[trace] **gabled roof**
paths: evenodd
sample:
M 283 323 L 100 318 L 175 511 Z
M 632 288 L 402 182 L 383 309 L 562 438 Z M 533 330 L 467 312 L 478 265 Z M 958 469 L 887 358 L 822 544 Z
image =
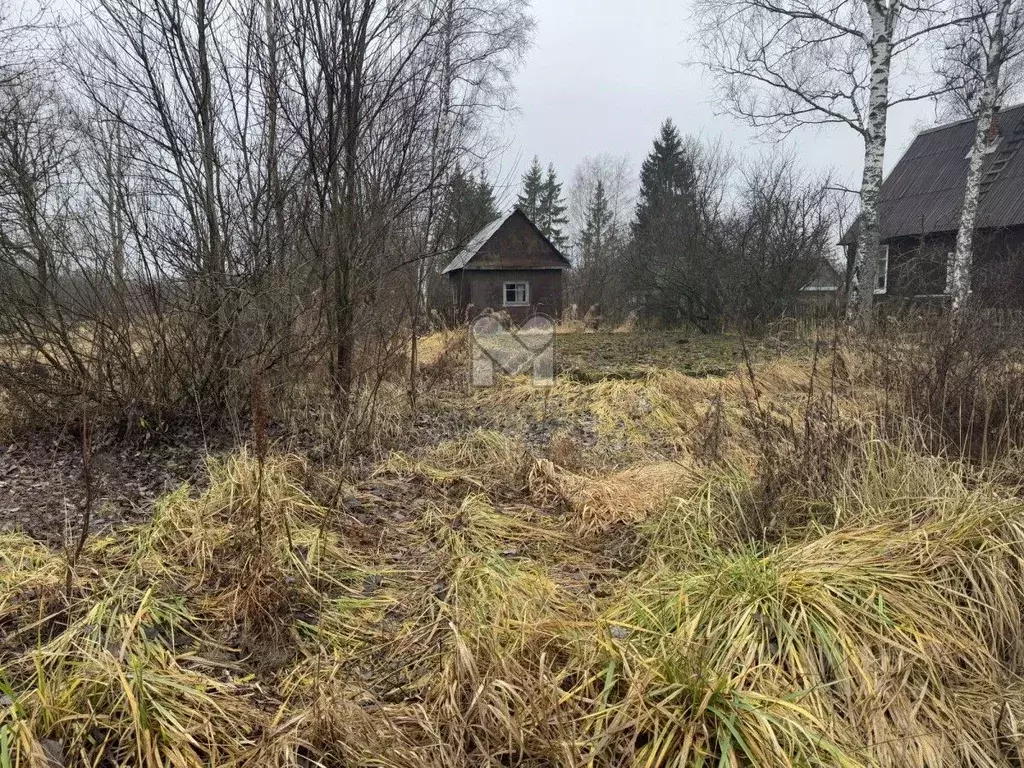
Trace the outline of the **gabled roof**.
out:
M 442 274 L 464 268 L 477 254 L 482 247 L 512 215 L 511 213 L 494 220 L 481 229 L 443 270 Z
M 518 208 L 514 208 L 511 212 L 494 220 L 481 229 L 443 270 L 441 274 L 447 274 L 451 272 L 466 268 L 470 263 L 484 248 L 489 241 L 495 236 L 505 223 L 514 217 L 519 216 L 523 218 L 543 241 L 547 243 L 568 269 L 570 265 L 569 261 L 541 230 Z
M 805 291 L 836 291 L 842 283 L 843 277 L 835 265 L 826 258 L 821 258 L 818 263 L 812 276 L 808 281 L 801 289 Z
M 953 231 L 958 228 L 969 162 L 968 154 L 973 147 L 976 121 L 972 118 L 925 130 L 918 134 L 883 183 L 880 196 L 881 240 Z M 994 151 L 986 154 L 983 173 L 993 172 L 993 179 L 979 200 L 978 227 L 1012 227 L 1024 225 L 1024 152 L 1018 150 L 1024 146 L 1024 104 L 1002 109 L 998 114 L 1000 137 Z M 856 240 L 856 224 L 842 240 L 846 243 Z

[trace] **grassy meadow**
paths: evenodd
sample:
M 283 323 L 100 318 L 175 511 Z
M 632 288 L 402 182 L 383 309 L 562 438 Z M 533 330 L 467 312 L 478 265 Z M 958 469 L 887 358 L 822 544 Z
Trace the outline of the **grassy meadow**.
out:
M 422 391 L 413 414 L 399 385 L 380 415 L 389 442 L 356 467 L 336 465 L 259 442 L 208 463 L 208 482 L 161 497 L 147 523 L 90 535 L 72 568 L 65 553 L 17 532 L 0 535 L 0 766 L 252 767 L 660 766 L 1011 766 L 1024 762 L 1019 722 L 1024 716 L 1024 520 L 1016 395 L 1017 357 L 950 365 L 936 382 L 943 355 L 918 336 L 879 346 L 795 332 L 762 339 L 636 332 L 560 334 L 556 385 L 543 391 L 518 378 L 468 392 L 464 334 L 437 334 L 422 341 Z

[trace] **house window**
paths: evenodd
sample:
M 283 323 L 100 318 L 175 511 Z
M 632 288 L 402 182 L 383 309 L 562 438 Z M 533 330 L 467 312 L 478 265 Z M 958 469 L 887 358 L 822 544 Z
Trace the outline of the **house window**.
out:
M 505 306 L 523 306 L 529 304 L 529 284 L 525 282 L 508 282 L 504 284 L 504 289 L 503 293 Z
M 876 282 L 874 290 L 874 294 L 885 294 L 887 290 L 889 251 L 889 246 L 885 245 L 880 248 L 876 270 Z

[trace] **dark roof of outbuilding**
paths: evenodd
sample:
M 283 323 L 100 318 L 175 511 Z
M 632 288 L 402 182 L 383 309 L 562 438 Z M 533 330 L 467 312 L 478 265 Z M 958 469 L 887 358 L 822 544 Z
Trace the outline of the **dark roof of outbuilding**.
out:
M 838 268 L 826 258 L 822 258 L 817 264 L 814 272 L 808 281 L 802 288 L 802 290 L 809 291 L 830 291 L 838 290 L 843 278 Z
M 453 271 L 464 268 L 477 254 L 485 243 L 490 239 L 513 213 L 509 213 L 494 220 L 481 229 L 443 270 L 442 275 Z
M 880 234 L 883 241 L 899 237 L 954 231 L 958 228 L 969 162 L 968 154 L 973 145 L 976 120 L 971 118 L 920 132 L 883 182 L 880 200 Z M 984 170 L 988 171 L 1001 158 L 1008 161 L 982 195 L 979 206 L 978 227 L 1010 227 L 1024 225 L 1024 152 L 1018 151 L 1024 144 L 1024 104 L 1002 109 L 998 114 L 1000 139 L 994 151 L 986 155 Z M 856 224 L 843 237 L 843 244 L 856 240 Z
M 551 241 L 521 209 L 516 207 L 509 213 L 499 217 L 482 228 L 442 271 L 442 275 L 468 267 L 472 261 L 508 220 L 516 216 L 522 217 L 536 233 L 542 239 L 553 249 L 566 268 L 570 266 L 569 261 Z

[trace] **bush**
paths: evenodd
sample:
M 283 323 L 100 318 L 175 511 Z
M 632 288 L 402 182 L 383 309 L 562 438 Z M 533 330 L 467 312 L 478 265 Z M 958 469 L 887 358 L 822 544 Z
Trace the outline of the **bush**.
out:
M 874 363 L 871 373 L 884 388 L 888 400 L 890 428 L 904 428 L 909 421 L 920 434 L 929 450 L 987 462 L 1024 445 L 1024 368 L 1021 364 L 1021 325 L 1017 322 L 995 322 L 1000 316 L 993 312 L 973 310 L 954 323 L 946 316 L 918 319 L 912 328 L 891 328 L 884 336 L 870 340 L 870 354 Z

